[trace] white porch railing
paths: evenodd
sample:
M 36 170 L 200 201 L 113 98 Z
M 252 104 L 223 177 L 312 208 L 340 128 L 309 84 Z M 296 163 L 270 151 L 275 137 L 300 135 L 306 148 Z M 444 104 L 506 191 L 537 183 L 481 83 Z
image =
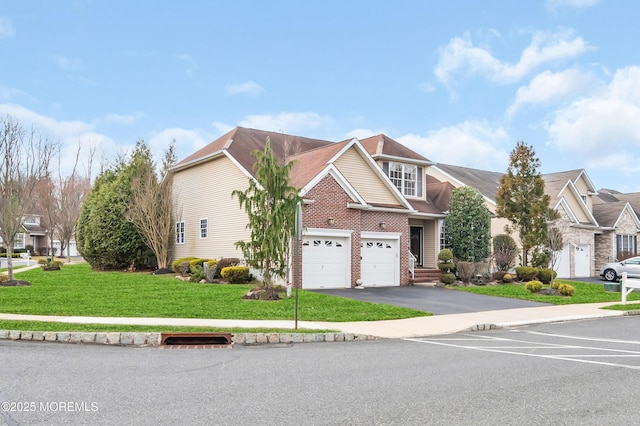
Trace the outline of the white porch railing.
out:
M 411 274 L 411 278 L 412 280 L 415 279 L 415 265 L 417 261 L 417 258 L 410 252 L 412 251 L 408 251 L 409 255 L 409 270 Z

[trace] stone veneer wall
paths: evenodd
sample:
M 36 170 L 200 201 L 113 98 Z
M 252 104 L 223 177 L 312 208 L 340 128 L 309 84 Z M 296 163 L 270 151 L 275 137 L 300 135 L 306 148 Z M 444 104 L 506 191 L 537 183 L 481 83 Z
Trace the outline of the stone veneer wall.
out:
M 347 204 L 355 202 L 342 188 L 331 175 L 327 175 L 305 195 L 305 199 L 313 200 L 313 202 L 304 206 L 303 217 L 304 228 L 314 228 L 348 230 L 354 231 L 351 235 L 351 287 L 356 286 L 356 282 L 360 277 L 361 231 L 401 233 L 399 250 L 400 262 L 400 285 L 409 285 L 408 256 L 409 238 L 408 213 L 365 211 L 351 208 L 347 208 Z M 334 224 L 328 224 L 328 218 L 334 218 Z M 380 227 L 381 221 L 386 224 L 385 230 Z

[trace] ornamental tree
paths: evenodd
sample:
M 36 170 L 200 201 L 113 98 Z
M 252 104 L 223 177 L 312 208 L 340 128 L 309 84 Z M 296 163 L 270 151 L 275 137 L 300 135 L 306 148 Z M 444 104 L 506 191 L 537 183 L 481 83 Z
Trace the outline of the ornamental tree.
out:
M 298 195 L 298 190 L 289 184 L 289 174 L 294 162 L 281 165 L 276 158 L 270 145 L 270 140 L 267 136 L 264 152 L 257 151 L 253 153 L 257 160 L 253 167 L 256 178 L 249 179 L 249 187 L 244 191 L 233 191 L 232 196 L 238 197 L 240 207 L 244 209 L 248 217 L 247 229 L 250 229 L 251 241 L 236 241 L 235 246 L 241 249 L 246 260 L 249 265 L 263 272 L 263 288 L 271 291 L 274 277 L 285 278 L 288 270 L 290 244 L 295 231 L 295 217 L 296 205 L 302 200 Z
M 536 156 L 534 148 L 523 141 L 519 141 L 510 155 L 510 163 L 506 173 L 500 177 L 500 185 L 496 197 L 497 206 L 496 211 L 497 215 L 511 221 L 514 229 L 508 228 L 508 232 L 514 230 L 518 232 L 522 246 L 522 265 L 527 266 L 528 256 L 531 249 L 545 243 L 547 236 L 547 221 L 550 198 L 544 191 L 544 181 L 539 173 L 540 161 Z
M 473 262 L 482 261 L 488 258 L 489 252 L 490 230 L 490 213 L 484 203 L 484 198 L 476 188 L 465 186 L 453 190 L 449 208 L 449 214 L 445 220 L 445 235 L 447 247 L 451 249 L 455 258 L 461 261 Z

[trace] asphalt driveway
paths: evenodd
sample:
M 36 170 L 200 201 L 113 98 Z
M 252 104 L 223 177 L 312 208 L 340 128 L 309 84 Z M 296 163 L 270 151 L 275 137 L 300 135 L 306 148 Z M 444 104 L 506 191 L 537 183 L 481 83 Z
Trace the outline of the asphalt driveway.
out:
M 474 294 L 445 288 L 413 286 L 400 286 L 398 287 L 373 287 L 362 289 L 339 289 L 313 290 L 321 293 L 370 302 L 406 307 L 432 313 L 438 315 L 454 314 L 498 310 L 533 307 L 550 306 L 548 304 L 523 300 Z

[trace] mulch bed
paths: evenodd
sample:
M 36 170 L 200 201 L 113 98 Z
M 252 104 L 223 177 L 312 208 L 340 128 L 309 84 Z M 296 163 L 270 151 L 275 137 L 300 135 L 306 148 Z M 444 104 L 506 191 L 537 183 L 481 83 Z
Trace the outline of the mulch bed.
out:
M 14 287 L 15 286 L 29 286 L 32 284 L 31 283 L 26 281 L 20 280 L 12 280 L 10 281 L 0 282 L 0 286 Z

